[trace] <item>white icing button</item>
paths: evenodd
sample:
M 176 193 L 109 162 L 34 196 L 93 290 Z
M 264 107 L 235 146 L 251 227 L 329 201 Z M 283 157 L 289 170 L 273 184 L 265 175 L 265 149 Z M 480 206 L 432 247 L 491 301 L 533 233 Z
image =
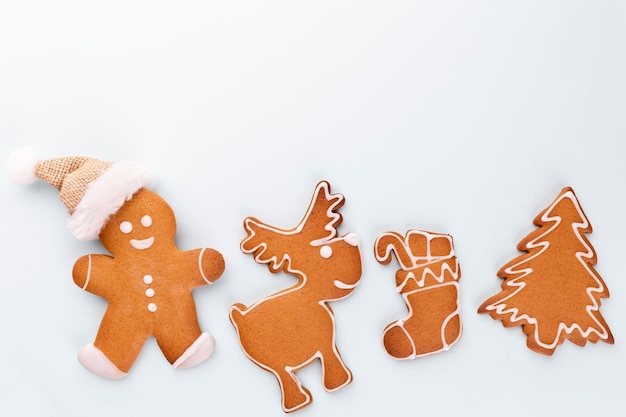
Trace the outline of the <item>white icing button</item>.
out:
M 147 290 L 146 288 L 145 295 L 148 297 L 152 297 L 156 294 L 155 293 L 154 289 L 150 288 L 148 288 Z
M 153 281 L 153 277 L 150 275 L 144 275 L 143 280 L 144 283 L 148 285 L 150 285 Z
M 327 245 L 325 245 L 320 248 L 320 254 L 322 257 L 327 259 L 331 257 L 333 252 L 331 247 Z
M 155 303 L 149 303 L 147 307 L 150 312 L 155 312 L 157 311 L 157 307 Z

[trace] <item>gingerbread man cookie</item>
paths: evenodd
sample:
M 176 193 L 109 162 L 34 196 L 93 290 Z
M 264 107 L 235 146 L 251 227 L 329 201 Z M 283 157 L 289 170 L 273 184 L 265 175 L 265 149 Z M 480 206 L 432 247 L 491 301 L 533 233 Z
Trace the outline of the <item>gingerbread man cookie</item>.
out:
M 328 302 L 345 298 L 353 292 L 359 282 L 362 271 L 358 237 L 354 233 L 338 236 L 337 228 L 343 219 L 337 210 L 345 203 L 343 195 L 330 193 L 330 185 L 323 180 L 316 187 L 313 199 L 303 219 L 296 228 L 286 230 L 267 225 L 252 217 L 245 218 L 244 225 L 247 235 L 240 246 L 244 253 L 252 254 L 258 263 L 267 264 L 271 273 L 283 271 L 296 276 L 299 280 L 296 285 L 272 295 L 248 307 L 239 303 L 232 306 L 230 314 L 231 321 L 235 327 L 245 354 L 256 364 L 276 377 L 282 393 L 282 405 L 285 412 L 297 411 L 312 402 L 311 394 L 299 381 L 296 372 L 319 358 L 322 366 L 324 388 L 328 391 L 334 391 L 352 382 L 352 374 L 343 362 L 335 342 L 335 319 Z
M 31 158 L 32 175 L 28 178 L 26 166 L 20 168 L 22 175 L 17 177 L 18 182 L 27 182 L 40 178 L 56 187 L 70 214 L 69 227 L 78 239 L 87 240 L 98 237 L 112 256 L 101 254 L 86 255 L 77 260 L 73 269 L 73 279 L 80 288 L 105 298 L 109 303 L 94 342 L 85 346 L 79 353 L 79 361 L 89 370 L 101 376 L 115 379 L 124 377 L 130 369 L 148 337 L 154 336 L 166 359 L 176 368 L 183 369 L 197 364 L 209 357 L 214 347 L 214 338 L 199 328 L 192 290 L 203 285 L 211 284 L 220 277 L 224 269 L 224 261 L 221 253 L 208 248 L 183 251 L 177 248 L 174 242 L 176 223 L 172 209 L 160 196 L 147 188 L 152 178 L 146 169 L 135 163 L 110 163 L 84 157 L 69 157 L 41 161 Z
M 447 350 L 459 340 L 462 329 L 459 304 L 459 281 L 461 274 L 458 261 L 454 254 L 452 236 L 418 230 L 408 230 L 405 237 L 395 232 L 387 232 L 380 235 L 375 243 L 375 256 L 379 263 L 386 265 L 390 263 L 394 251 L 401 268 L 396 273 L 396 289 L 403 297 L 409 312 L 408 316 L 389 324 L 383 331 L 383 344 L 387 352 L 396 359 L 410 359 Z

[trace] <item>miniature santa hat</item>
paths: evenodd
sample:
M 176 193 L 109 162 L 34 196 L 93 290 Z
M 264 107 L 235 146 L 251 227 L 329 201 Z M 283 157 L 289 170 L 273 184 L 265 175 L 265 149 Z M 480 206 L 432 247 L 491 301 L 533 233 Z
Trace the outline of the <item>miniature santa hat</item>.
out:
M 111 215 L 117 212 L 125 202 L 131 199 L 134 194 L 142 188 L 149 188 L 153 181 L 153 175 L 149 170 L 135 162 L 110 163 L 87 157 L 66 157 L 42 160 L 35 149 L 29 148 L 20 148 L 10 154 L 7 163 L 8 174 L 17 184 L 30 184 L 40 178 L 59 190 L 61 200 L 65 205 L 70 215 L 68 227 L 77 239 L 85 241 L 98 238 L 100 231 Z

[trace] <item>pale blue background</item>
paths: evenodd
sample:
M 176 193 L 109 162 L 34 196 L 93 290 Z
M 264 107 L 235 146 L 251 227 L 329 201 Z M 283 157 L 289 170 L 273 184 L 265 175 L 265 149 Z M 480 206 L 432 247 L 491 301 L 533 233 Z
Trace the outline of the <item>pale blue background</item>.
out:
M 114 382 L 92 376 L 75 360 L 78 350 L 93 339 L 106 304 L 71 282 L 72 262 L 83 254 L 103 251 L 99 243 L 78 243 L 64 226 L 67 215 L 55 189 L 43 183 L 24 188 L 0 179 L 3 271 L 0 275 L 0 416 L 52 416 L 281 415 L 279 390 L 273 378 L 244 357 L 226 313 L 233 301 L 249 304 L 292 283 L 288 276 L 274 276 L 239 251 L 244 216 L 254 215 L 276 226 L 294 227 L 304 213 L 316 181 L 324 179 L 347 198 L 341 232 L 361 235 L 364 269 L 361 285 L 350 298 L 332 304 L 337 319 L 339 349 L 355 376 L 352 385 L 333 393 L 324 392 L 317 363 L 298 374 L 315 398 L 298 416 L 389 415 L 615 415 L 623 410 L 626 367 L 625 164 L 626 117 L 626 3 L 617 1 L 283 1 L 21 1 L 0 3 L 0 158 L 19 145 L 37 145 L 45 158 L 81 154 L 113 161 L 136 159 L 156 170 L 157 190 L 173 206 L 179 221 L 178 245 L 185 250 L 209 245 L 223 252 L 228 268 L 218 284 L 195 292 L 202 327 L 216 336 L 218 347 L 212 359 L 193 369 L 174 371 L 150 339 L 127 379 Z M 533 229 L 532 220 L 567 185 L 573 186 L 595 230 L 589 237 L 599 256 L 597 268 L 612 292 L 600 309 L 615 334 L 616 343 L 578 347 L 565 342 L 551 358 L 529 351 L 520 328 L 508 329 L 475 311 L 482 301 L 499 290 L 498 268 L 517 255 L 516 243 Z M 379 340 L 384 326 L 405 314 L 403 301 L 394 288 L 395 264 L 384 268 L 372 258 L 373 242 L 380 232 L 425 229 L 453 234 L 462 269 L 461 300 L 464 335 L 450 351 L 406 363 L 388 358 Z

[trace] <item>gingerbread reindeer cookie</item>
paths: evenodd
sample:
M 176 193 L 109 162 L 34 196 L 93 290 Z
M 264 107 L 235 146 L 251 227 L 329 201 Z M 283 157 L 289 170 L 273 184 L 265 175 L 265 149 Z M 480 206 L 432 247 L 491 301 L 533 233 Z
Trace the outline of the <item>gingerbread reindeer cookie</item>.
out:
M 416 230 L 409 230 L 404 237 L 397 232 L 387 232 L 380 235 L 375 243 L 375 258 L 383 265 L 391 263 L 393 251 L 401 267 L 396 273 L 396 288 L 403 298 L 409 312 L 408 316 L 389 324 L 383 331 L 383 344 L 387 352 L 396 359 L 410 359 L 447 350 L 459 340 L 461 333 L 461 323 L 459 311 L 459 280 L 461 275 L 459 264 L 454 254 L 452 236 Z
M 177 248 L 174 242 L 176 223 L 172 209 L 159 195 L 147 188 L 152 181 L 152 175 L 141 165 L 131 162 L 111 163 L 85 157 L 56 158 L 42 161 L 31 155 L 19 155 L 19 150 L 12 162 L 14 178 L 18 182 L 27 183 L 39 178 L 56 187 L 70 214 L 69 228 L 79 240 L 89 240 L 98 238 L 111 255 L 99 254 L 86 255 L 76 261 L 73 268 L 73 281 L 82 289 L 105 298 L 109 303 L 94 342 L 85 346 L 78 354 L 79 361 L 89 370 L 101 376 L 115 379 L 124 377 L 129 371 L 147 338 L 153 335 L 166 358 L 175 368 L 183 369 L 197 364 L 209 357 L 214 347 L 214 338 L 199 328 L 192 292 L 195 288 L 212 283 L 219 278 L 225 268 L 221 253 L 208 248 L 183 251 Z
M 501 285 L 501 291 L 487 299 L 478 309 L 478 313 L 489 314 L 493 319 L 500 320 L 505 327 L 520 326 L 526 335 L 527 346 L 533 351 L 551 356 L 557 347 L 567 339 L 579 346 L 584 346 L 588 340 L 593 343 L 603 341 L 610 344 L 614 342 L 613 336 L 600 311 L 600 299 L 609 297 L 608 288 L 593 266 L 597 263 L 596 253 L 585 235 L 592 232 L 592 228 L 572 188 L 566 186 L 549 206 L 535 217 L 534 224 L 538 227 L 519 242 L 517 248 L 524 253 L 502 266 L 497 275 L 504 280 Z
M 243 253 L 253 254 L 258 263 L 266 264 L 272 273 L 284 272 L 294 275 L 298 280 L 296 285 L 272 295 L 248 307 L 238 303 L 232 306 L 230 316 L 245 354 L 256 364 L 271 373 L 277 378 L 282 394 L 282 405 L 285 412 L 297 411 L 312 402 L 311 393 L 299 382 L 296 372 L 319 358 L 323 369 L 323 386 L 328 391 L 334 391 L 352 382 L 352 374 L 343 362 L 335 342 L 335 319 L 328 302 L 344 298 L 352 293 L 360 279 L 362 271 L 358 237 L 354 233 L 338 236 L 337 228 L 343 219 L 338 210 L 344 204 L 344 197 L 339 194 L 331 194 L 328 182 L 322 181 L 316 187 L 312 201 L 302 221 L 293 229 L 280 229 L 266 224 L 252 217 L 246 218 L 243 224 L 248 236 L 240 243 Z

